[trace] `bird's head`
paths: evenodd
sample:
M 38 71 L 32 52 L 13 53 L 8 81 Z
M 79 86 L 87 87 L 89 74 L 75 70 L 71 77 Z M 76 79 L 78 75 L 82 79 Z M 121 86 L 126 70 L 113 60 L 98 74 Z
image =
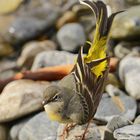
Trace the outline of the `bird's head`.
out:
M 67 94 L 67 96 L 66 97 L 66 93 L 69 93 L 67 89 L 61 87 L 61 89 L 59 86 L 55 85 L 52 85 L 47 88 L 46 89 L 44 93 L 44 99 L 42 103 L 44 107 L 44 108 L 51 120 L 54 120 L 59 121 L 61 117 L 61 115 L 64 109 L 65 104 L 66 106 L 67 101 L 69 98 L 70 97 L 69 94 Z

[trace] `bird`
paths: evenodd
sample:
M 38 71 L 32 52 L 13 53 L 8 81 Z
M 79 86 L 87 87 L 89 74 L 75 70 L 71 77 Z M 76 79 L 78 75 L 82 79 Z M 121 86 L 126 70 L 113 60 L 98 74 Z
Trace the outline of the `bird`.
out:
M 79 125 L 88 124 L 87 127 L 92 119 L 93 119 L 96 112 L 103 93 L 109 71 L 109 60 L 110 62 L 109 52 L 107 48 L 107 43 L 109 39 L 109 35 L 112 23 L 114 18 L 119 12 L 113 13 L 112 15 L 108 16 L 107 8 L 104 2 L 100 1 L 94 2 L 88 0 L 80 1 L 80 3 L 88 6 L 92 10 L 96 17 L 96 28 L 93 41 L 88 43 L 91 45 L 86 55 L 83 55 L 83 47 L 80 48 L 74 67 L 70 73 L 62 79 L 56 84 L 53 84 L 46 88 L 43 97 L 43 105 L 46 112 L 51 120 L 67 124 L 74 123 Z M 85 135 L 81 138 L 84 140 Z

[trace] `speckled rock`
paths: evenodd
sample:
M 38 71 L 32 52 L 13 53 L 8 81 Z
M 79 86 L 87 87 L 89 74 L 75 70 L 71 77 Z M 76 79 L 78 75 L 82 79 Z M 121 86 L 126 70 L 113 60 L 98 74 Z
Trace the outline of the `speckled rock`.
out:
M 140 128 L 140 124 L 137 124 L 133 125 L 129 125 L 115 130 L 114 133 L 114 137 L 118 140 L 139 140 L 140 138 L 140 130 L 139 132 Z
M 49 40 L 45 40 L 47 41 L 36 41 L 30 42 L 26 44 L 25 45 L 22 51 L 20 56 L 17 61 L 17 65 L 20 66 L 30 67 L 31 66 L 36 55 L 40 53 L 40 52 L 52 50 L 55 50 L 57 47 L 55 43 Z
M 126 94 L 117 88 L 111 85 L 108 85 L 106 89 L 106 90 L 109 94 L 110 95 L 104 94 L 103 95 L 103 96 L 96 113 L 95 116 L 96 119 L 99 120 L 99 123 L 106 122 L 110 121 L 114 116 L 119 115 L 124 117 L 128 119 L 129 120 L 133 120 L 135 116 L 137 108 L 136 103 L 136 101 L 132 98 L 130 96 L 124 95 Z
M 120 15 L 117 15 L 114 21 L 111 31 L 111 37 L 117 39 L 124 39 L 131 40 L 136 39 L 134 40 L 139 40 L 140 34 L 140 16 L 139 14 L 140 10 L 140 6 L 137 6 L 133 7 L 124 12 L 119 14 Z
M 73 128 L 71 129 L 73 130 L 70 130 L 67 138 L 64 139 L 67 140 L 81 140 L 80 136 L 79 138 L 75 136 L 79 136 L 83 134 L 86 126 L 87 124 L 84 125 L 78 125 Z M 88 140 L 101 140 L 101 136 L 99 131 L 97 127 L 96 127 L 94 123 L 91 123 L 86 134 L 85 139 Z M 60 125 L 58 129 L 58 135 L 60 135 L 62 134 L 64 129 L 65 125 Z M 57 138 L 57 140 L 61 140 L 63 138 L 59 136 Z
M 71 53 L 63 51 L 47 51 L 45 52 L 39 53 L 36 57 L 34 61 L 33 65 L 31 69 L 34 70 L 35 70 L 42 67 L 51 66 L 61 65 L 68 64 L 74 64 L 74 63 L 76 59 L 77 55 L 75 55 Z
M 57 134 L 57 129 L 59 124 L 56 122 L 50 121 L 47 116 L 45 112 L 42 112 L 36 115 L 27 122 L 20 131 L 19 134 L 19 140 L 56 140 Z
M 48 82 L 37 82 L 30 80 L 18 80 L 10 83 L 5 87 L 1 95 L 0 96 L 0 122 L 5 122 L 17 119 L 18 118 L 24 116 L 33 112 L 41 109 L 42 107 L 43 93 L 47 86 L 48 86 Z
M 61 28 L 60 29 L 57 34 L 57 38 L 59 43 L 62 50 L 73 52 L 77 51 L 81 45 L 83 45 L 85 43 L 86 39 L 83 27 L 80 24 L 76 23 L 69 23 L 65 25 Z
M 130 95 L 136 99 L 140 99 L 140 57 L 138 56 L 127 56 L 120 62 L 119 69 L 119 76 L 125 87 L 125 88 L 129 95 Z

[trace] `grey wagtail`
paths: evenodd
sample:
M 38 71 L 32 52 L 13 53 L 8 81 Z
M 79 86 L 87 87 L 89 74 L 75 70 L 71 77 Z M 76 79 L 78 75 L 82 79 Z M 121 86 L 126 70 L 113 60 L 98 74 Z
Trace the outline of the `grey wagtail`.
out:
M 119 13 L 120 12 L 115 13 L 108 17 L 106 5 L 101 1 L 93 2 L 87 0 L 84 1 L 80 1 L 82 5 L 83 4 L 84 4 L 88 6 L 92 9 L 95 14 L 96 18 L 96 29 L 93 42 L 90 42 L 90 48 L 86 56 L 83 56 L 83 48 L 81 47 L 74 67 L 70 74 L 65 77 L 61 80 L 55 85 L 52 85 L 47 88 L 44 93 L 44 98 L 43 103 L 45 110 L 50 118 L 52 120 L 57 121 L 61 123 L 75 123 L 80 125 L 82 124 L 89 123 L 91 119 L 93 119 L 94 115 L 96 112 L 98 106 L 101 99 L 108 73 L 109 69 L 109 58 L 107 50 L 107 44 L 109 32 L 114 18 L 117 13 Z

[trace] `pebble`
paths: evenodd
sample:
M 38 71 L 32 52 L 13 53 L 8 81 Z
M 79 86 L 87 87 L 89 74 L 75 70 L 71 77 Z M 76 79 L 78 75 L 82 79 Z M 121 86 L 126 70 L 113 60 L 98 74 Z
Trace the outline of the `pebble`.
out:
M 128 96 L 123 92 L 117 88 L 111 85 L 109 85 L 106 87 L 106 91 L 110 94 L 109 95 L 105 94 L 104 93 L 100 103 L 98 109 L 97 107 L 97 111 L 94 117 L 98 120 L 98 123 L 104 123 L 110 121 L 114 116 L 119 115 L 126 118 L 131 121 L 132 120 L 136 117 L 135 116 L 137 108 L 135 99 L 131 98 L 133 97 Z M 116 98 L 114 98 L 115 96 Z M 117 102 L 116 101 L 117 98 Z
M 131 122 L 125 118 L 120 116 L 114 116 L 107 124 L 105 128 L 104 127 L 103 140 L 115 140 L 114 136 L 113 135 L 114 130 L 124 126 L 132 124 L 131 123 Z
M 56 22 L 56 27 L 59 29 L 63 26 L 68 23 L 76 22 L 77 20 L 76 13 L 72 11 L 66 11 L 62 17 L 58 19 L 57 24 Z
M 35 57 L 36 57 L 36 55 L 40 53 L 40 52 L 54 50 L 58 47 L 56 45 L 53 41 L 47 40 L 43 41 L 33 41 L 26 44 L 24 46 L 20 56 L 17 61 L 17 65 L 20 66 L 29 67 L 29 68 L 31 67 Z
M 140 85 L 139 87 L 140 83 L 140 57 L 138 56 L 126 56 L 125 59 L 124 57 L 120 63 L 119 68 L 119 76 L 121 80 L 125 87 L 125 88 L 129 95 L 136 99 L 140 99 Z
M 46 51 L 38 54 L 35 59 L 34 61 L 31 69 L 33 70 L 37 70 L 38 68 L 50 66 L 54 66 L 68 64 L 74 64 L 75 60 L 76 62 L 77 55 L 64 51 L 60 51 L 54 50 L 56 51 Z
M 50 121 L 45 112 L 40 112 L 42 113 L 37 114 L 28 121 L 21 129 L 19 133 L 19 140 L 56 140 L 57 134 L 57 129 L 59 124 L 56 122 Z
M 61 27 L 57 33 L 57 39 L 60 45 L 61 49 L 65 51 L 74 52 L 78 50 L 81 46 L 82 44 L 83 46 L 86 40 L 86 38 L 83 27 L 80 24 L 76 23 L 67 23 L 69 24 L 65 24 L 62 28 Z
M 122 86 L 116 75 L 112 73 L 109 73 L 108 76 L 107 84 L 109 84 L 114 85 L 114 86 L 119 88 L 122 87 Z
M 133 124 L 135 125 L 131 125 L 125 126 L 121 128 L 115 130 L 114 133 L 114 137 L 118 140 L 139 140 L 140 138 L 140 124 Z
M 111 37 L 115 39 L 130 40 L 128 41 L 133 40 L 139 40 L 140 34 L 140 16 L 139 14 L 140 10 L 140 6 L 135 6 L 131 8 L 130 8 L 126 11 L 117 15 L 113 23 L 113 25 L 111 31 Z
M 137 116 L 134 122 L 134 124 L 140 124 L 140 115 L 138 116 Z
M 133 52 L 137 51 L 140 55 L 140 49 L 139 44 L 132 43 L 126 42 L 120 42 L 119 44 L 115 46 L 114 51 L 116 57 L 120 59 L 121 59 L 132 52 Z
M 9 135 L 10 135 L 10 139 L 13 140 L 20 140 L 18 139 L 20 130 L 24 127 L 24 125 L 33 117 L 29 116 L 31 117 L 27 117 L 23 119 L 21 119 L 17 122 L 11 127 Z
M 0 57 L 8 56 L 8 55 L 12 54 L 13 50 L 13 49 L 8 43 L 4 43 L 0 42 Z
M 8 37 L 8 41 L 15 44 L 20 42 L 25 42 L 39 36 L 41 34 L 51 28 L 54 24 L 58 18 L 61 14 L 61 10 L 57 7 L 53 5 L 49 2 L 46 2 L 42 0 L 39 0 L 37 1 L 32 0 L 28 2 L 28 5 L 23 5 L 17 13 L 18 16 L 12 21 L 10 25 L 7 33 Z
M 0 96 L 0 122 L 8 122 L 16 119 L 31 113 L 40 110 L 42 107 L 43 93 L 49 84 L 48 82 L 37 82 L 30 80 L 18 80 L 10 83 L 5 87 Z

